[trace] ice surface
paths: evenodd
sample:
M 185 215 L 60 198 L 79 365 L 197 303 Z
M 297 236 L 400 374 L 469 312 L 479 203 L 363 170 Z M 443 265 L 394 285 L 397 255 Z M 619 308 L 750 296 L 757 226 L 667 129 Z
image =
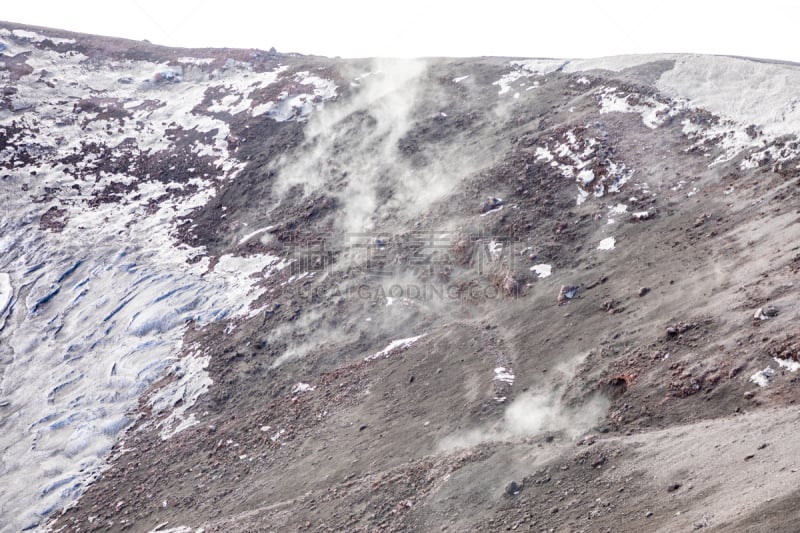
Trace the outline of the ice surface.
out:
M 3 317 L 10 303 L 13 296 L 13 291 L 9 274 L 0 272 L 0 317 Z
M 202 356 L 197 352 L 179 360 L 172 365 L 169 374 L 175 377 L 169 384 L 158 391 L 150 401 L 150 406 L 156 415 L 168 414 L 168 416 L 158 425 L 162 428 L 160 434 L 163 439 L 169 438 L 176 433 L 197 423 L 193 415 L 187 416 L 186 412 L 196 401 L 199 396 L 207 391 L 213 382 L 206 371 L 210 358 L 206 356 Z
M 12 359 L 0 378 L 0 400 L 4 424 L 0 442 L 0 533 L 41 524 L 47 514 L 72 502 L 100 470 L 113 445 L 132 420 L 128 415 L 144 390 L 169 372 L 173 378 L 150 398 L 162 437 L 168 438 L 198 421 L 187 411 L 212 383 L 206 369 L 210 356 L 182 343 L 187 322 L 235 321 L 254 313 L 250 303 L 265 293 L 260 283 L 289 264 L 286 259 L 260 254 L 243 257 L 224 254 L 212 269 L 205 250 L 175 242 L 176 222 L 212 199 L 222 181 L 235 179 L 242 166 L 229 150 L 227 123 L 201 108 L 208 88 L 223 96 L 211 104 L 219 112 L 248 112 L 252 89 L 281 81 L 285 68 L 259 73 L 240 61 L 232 68 L 210 71 L 187 62 L 180 81 L 156 82 L 153 74 L 176 68 L 149 61 L 119 61 L 111 68 L 74 50 L 60 52 L 35 46 L 44 36 L 0 30 L 9 53 L 27 53 L 26 62 L 56 88 L 25 75 L 16 85 L 18 93 L 8 96 L 14 105 L 32 101 L 32 107 L 16 112 L 0 108 L 0 129 L 15 122 L 24 129 L 0 154 L 0 160 L 8 162 L 20 145 L 35 159 L 23 169 L 11 169 L 0 193 L 0 320 L 0 341 Z M 207 168 L 171 168 L 166 175 L 136 176 L 135 162 L 113 174 L 100 170 L 102 153 L 83 149 L 90 143 L 114 149 L 124 141 L 134 154 L 169 150 L 178 130 L 195 134 L 188 149 L 209 159 Z M 306 73 L 296 77 L 313 99 L 303 111 L 304 116 L 337 93 L 334 83 Z M 130 113 L 131 117 L 104 120 L 97 109 L 81 109 L 83 98 L 102 94 L 102 103 Z M 57 233 L 39 227 L 40 215 L 51 206 L 64 210 L 64 227 Z M 103 189 L 122 186 L 122 192 L 108 202 L 89 203 Z M 30 197 L 44 196 L 45 188 L 57 191 L 58 199 L 43 205 L 30 203 Z

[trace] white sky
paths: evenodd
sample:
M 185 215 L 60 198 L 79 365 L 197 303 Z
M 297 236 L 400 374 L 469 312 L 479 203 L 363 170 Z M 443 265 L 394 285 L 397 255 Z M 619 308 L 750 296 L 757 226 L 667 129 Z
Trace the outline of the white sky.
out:
M 346 57 L 478 56 L 482 55 L 579 58 L 635 53 L 686 52 L 738 55 L 800 62 L 800 48 L 795 37 L 800 13 L 800 2 L 765 0 L 757 2 L 674 0 L 669 2 L 597 1 L 524 1 L 496 0 L 485 2 L 442 0 L 406 0 L 398 2 L 347 0 L 220 1 L 196 0 L 192 2 L 161 0 L 48 1 L 20 0 L 3 3 L 0 20 L 66 29 L 80 32 L 148 40 L 169 46 L 268 48 L 275 46 L 279 51 Z

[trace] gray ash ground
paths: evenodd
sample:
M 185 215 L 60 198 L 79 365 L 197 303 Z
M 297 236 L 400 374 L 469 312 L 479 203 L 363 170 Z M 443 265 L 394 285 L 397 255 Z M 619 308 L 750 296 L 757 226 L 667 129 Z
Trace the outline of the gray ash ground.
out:
M 198 248 L 214 261 L 224 254 L 293 257 L 293 265 L 260 282 L 267 290 L 253 303 L 254 315 L 186 327 L 183 346 L 204 347 L 212 385 L 190 409 L 200 422 L 163 440 L 149 399 L 174 376 L 154 382 L 140 399 L 135 421 L 114 446 L 108 466 L 71 507 L 50 517 L 52 531 L 410 531 L 792 531 L 797 517 L 798 451 L 793 404 L 798 400 L 797 280 L 800 193 L 794 140 L 773 140 L 710 166 L 726 149 L 713 129 L 725 122 L 705 109 L 679 105 L 654 83 L 680 59 L 657 58 L 621 71 L 553 69 L 512 79 L 509 95 L 495 82 L 514 70 L 505 59 L 434 60 L 399 69 L 371 87 L 371 63 L 239 50 L 174 50 L 95 37 L 73 36 L 78 44 L 39 44 L 77 50 L 98 62 L 211 58 L 205 69 L 221 68 L 230 59 L 249 62 L 256 73 L 288 65 L 283 81 L 252 91 L 253 107 L 287 92 L 309 92 L 313 86 L 290 80 L 294 73 L 311 71 L 338 84 L 338 96 L 304 120 L 210 110 L 226 91 L 211 89 L 193 112 L 227 122 L 230 157 L 243 166 L 234 179 L 217 179 L 211 199 L 175 219 L 174 245 Z M 225 172 L 216 159 L 191 150 L 193 143 L 213 144 L 213 137 L 175 125 L 158 151 L 120 145 L 85 144 L 73 164 L 94 153 L 96 164 L 74 168 L 73 178 L 89 186 L 101 176 L 123 172 L 132 179 L 111 181 L 84 200 L 89 208 L 125 201 L 153 180 L 171 183 L 153 205 L 197 194 L 197 175 L 208 181 Z M 47 188 L 38 198 L 41 231 L 59 232 L 69 225 L 67 191 Z M 87 94 L 80 108 L 112 123 L 129 119 L 122 103 Z M 6 168 L 26 167 L 39 159 L 14 141 L 26 126 L 15 123 L 0 136 L 0 149 L 16 148 Z M 4 64 L 11 74 L 3 95 L 13 95 L 34 72 L 17 56 Z M 629 95 L 627 112 L 604 112 L 603 90 Z M 391 293 L 392 287 L 446 287 L 448 298 Z M 742 163 L 765 146 L 784 150 L 781 162 L 763 154 L 755 166 Z M 774 371 L 765 388 L 750 381 L 752 375 L 770 365 Z M 365 238 L 353 247 L 352 223 L 366 223 Z M 484 213 L 485 198 L 502 198 L 502 208 Z M 755 309 L 772 305 L 777 313 L 754 320 Z M 709 129 L 705 137 L 687 132 L 685 123 Z M 546 264 L 553 274 L 542 278 L 530 267 Z M 562 286 L 574 287 L 571 298 L 557 299 Z M 259 235 L 243 240 L 245 229 L 263 228 Z M 656 128 L 643 120 L 655 108 Z M 613 249 L 597 249 L 610 236 Z

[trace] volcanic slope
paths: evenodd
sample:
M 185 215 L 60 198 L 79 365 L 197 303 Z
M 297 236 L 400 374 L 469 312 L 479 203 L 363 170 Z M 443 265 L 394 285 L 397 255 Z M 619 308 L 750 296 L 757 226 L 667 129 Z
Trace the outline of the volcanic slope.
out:
M 182 49 L 0 22 L 0 531 L 336 531 L 687 531 L 792 531 L 797 521 L 799 333 L 796 328 L 800 244 L 799 67 L 732 57 L 684 55 L 630 56 L 590 60 L 510 59 L 342 60 L 254 50 Z

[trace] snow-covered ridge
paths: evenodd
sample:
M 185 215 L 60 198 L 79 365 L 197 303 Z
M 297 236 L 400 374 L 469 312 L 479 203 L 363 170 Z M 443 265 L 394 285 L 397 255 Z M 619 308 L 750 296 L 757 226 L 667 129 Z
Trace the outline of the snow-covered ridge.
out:
M 598 69 L 620 72 L 626 69 L 658 61 L 672 62 L 672 66 L 661 74 L 654 87 L 662 96 L 656 101 L 647 95 L 635 96 L 632 102 L 630 94 L 620 97 L 607 89 L 600 93 L 600 102 L 603 112 L 618 111 L 640 113 L 646 125 L 652 128 L 662 124 L 665 116 L 674 116 L 683 109 L 705 118 L 701 120 L 684 119 L 683 130 L 692 143 L 689 149 L 708 151 L 717 145 L 723 151 L 710 164 L 720 164 L 746 153 L 741 165 L 742 169 L 754 168 L 762 164 L 780 164 L 800 158 L 800 150 L 797 145 L 797 133 L 800 129 L 800 96 L 796 93 L 800 82 L 800 70 L 794 65 L 766 62 L 734 57 L 699 55 L 658 54 L 653 55 L 634 55 L 582 60 L 571 60 L 562 68 L 566 72 L 578 73 Z
M 509 63 L 510 70 L 492 85 L 499 86 L 498 95 L 503 95 L 509 92 L 515 86 L 524 90 L 529 90 L 538 85 L 537 81 L 530 84 L 526 82 L 519 83 L 520 80 L 524 80 L 532 77 L 544 75 L 562 68 L 566 61 L 562 60 L 544 59 L 530 59 L 528 60 L 516 60 Z M 462 77 L 459 80 L 466 78 Z
M 683 55 L 675 58 L 675 66 L 661 75 L 655 86 L 668 97 L 686 100 L 692 107 L 704 109 L 716 115 L 733 121 L 743 129 L 754 124 L 769 137 L 779 137 L 783 135 L 794 135 L 800 128 L 800 97 L 797 93 L 797 88 L 800 84 L 800 69 L 794 66 L 761 62 L 738 58 L 719 56 Z
M 731 160 L 745 150 L 755 150 L 741 162 L 742 168 L 753 168 L 766 158 L 765 146 L 778 142 L 774 153 L 768 153 L 784 161 L 800 157 L 796 141 L 800 125 L 800 97 L 797 92 L 800 81 L 800 70 L 795 66 L 761 62 L 739 58 L 715 56 L 687 55 L 675 57 L 675 67 L 663 73 L 656 84 L 658 89 L 668 97 L 685 100 L 690 107 L 707 111 L 719 118 L 710 125 L 684 123 L 684 131 L 699 141 L 706 139 L 716 140 L 725 152 L 714 163 Z M 789 140 L 777 141 L 786 136 Z

